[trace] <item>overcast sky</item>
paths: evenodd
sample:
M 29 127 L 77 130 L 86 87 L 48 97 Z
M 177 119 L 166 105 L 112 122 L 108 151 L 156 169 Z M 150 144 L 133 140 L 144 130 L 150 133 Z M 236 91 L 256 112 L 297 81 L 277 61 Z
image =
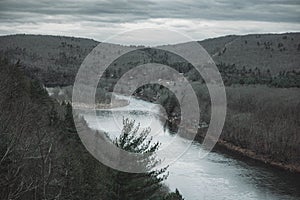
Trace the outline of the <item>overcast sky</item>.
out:
M 134 29 L 146 28 L 150 27 L 175 30 L 197 40 L 231 34 L 267 33 L 296 32 L 300 31 L 300 0 L 187 0 L 177 1 L 179 0 L 135 0 L 131 1 L 119 0 L 82 0 L 78 1 L 74 0 L 59 0 L 55 1 L 41 0 L 0 0 L 0 34 L 3 35 L 20 33 L 43 34 L 77 36 L 91 38 L 102 41 L 115 34 Z M 160 41 L 163 43 L 174 43 L 181 42 L 189 39 L 180 35 L 167 32 L 149 32 L 150 29 L 136 31 L 130 32 L 118 37 L 117 41 L 125 44 L 136 43 L 152 44 Z

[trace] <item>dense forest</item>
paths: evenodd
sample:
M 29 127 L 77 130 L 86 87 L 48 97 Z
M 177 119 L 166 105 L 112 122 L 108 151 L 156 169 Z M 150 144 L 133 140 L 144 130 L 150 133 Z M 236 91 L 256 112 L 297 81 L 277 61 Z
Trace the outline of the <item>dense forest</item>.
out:
M 170 193 L 161 182 L 168 177 L 167 168 L 151 171 L 147 173 L 135 174 L 120 172 L 105 166 L 92 157 L 82 144 L 76 130 L 73 119 L 72 108 L 68 102 L 60 104 L 54 99 L 49 97 L 47 92 L 40 83 L 25 76 L 19 63 L 11 65 L 6 59 L 1 59 L 0 75 L 1 85 L 0 92 L 1 96 L 0 101 L 0 170 L 0 199 L 7 199 L 113 199 L 155 199 L 178 200 L 183 199 L 177 189 L 174 193 Z M 148 143 L 147 131 L 139 136 L 136 132 L 134 121 L 124 120 L 124 127 L 120 138 L 113 142 L 121 148 L 141 153 L 148 151 L 155 153 L 160 145 Z M 83 119 L 79 118 L 83 127 L 88 128 Z
M 299 88 L 273 88 L 266 85 L 252 85 L 248 86 L 240 85 L 234 85 L 226 88 L 227 100 L 227 114 L 224 128 L 220 139 L 238 147 L 252 151 L 252 155 L 248 154 L 248 156 L 257 158 L 266 162 L 275 162 L 283 166 L 293 165 L 289 170 L 299 170 L 300 158 L 299 146 L 300 140 L 299 130 L 300 128 L 300 101 L 300 92 Z M 210 115 L 210 108 L 209 95 L 205 86 L 199 83 L 195 82 L 194 87 L 198 93 L 202 93 L 198 97 L 201 102 L 207 102 L 201 106 L 204 114 L 201 118 L 207 123 L 209 123 Z M 206 134 L 206 128 L 199 129 L 198 136 L 199 141 Z

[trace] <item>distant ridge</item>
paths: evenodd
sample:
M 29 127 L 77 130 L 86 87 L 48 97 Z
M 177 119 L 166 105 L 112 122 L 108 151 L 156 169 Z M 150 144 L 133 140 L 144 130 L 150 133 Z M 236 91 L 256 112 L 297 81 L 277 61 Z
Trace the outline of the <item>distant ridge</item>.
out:
M 100 42 L 90 39 L 60 36 L 38 35 L 17 34 L 17 35 L 0 36 L 0 56 L 8 58 L 12 62 L 17 62 L 19 59 L 29 73 L 33 74 L 45 84 L 49 86 L 62 85 L 68 85 L 72 84 L 78 69 L 83 60 L 93 48 L 97 46 Z M 256 34 L 237 36 L 239 35 L 231 35 L 208 39 L 199 42 L 207 51 L 212 57 L 217 64 L 223 63 L 228 65 L 235 64 L 237 68 L 256 69 L 265 70 L 269 69 L 272 74 L 277 74 L 282 71 L 300 70 L 300 33 L 286 33 L 282 34 Z

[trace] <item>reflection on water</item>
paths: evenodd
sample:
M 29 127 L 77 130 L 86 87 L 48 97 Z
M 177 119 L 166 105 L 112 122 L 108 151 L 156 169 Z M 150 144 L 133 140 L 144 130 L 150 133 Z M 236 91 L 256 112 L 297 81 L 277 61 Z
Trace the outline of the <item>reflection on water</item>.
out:
M 300 176 L 277 170 L 271 168 L 251 160 L 239 160 L 235 157 L 215 152 L 211 152 L 207 157 L 199 160 L 199 152 L 204 151 L 199 143 L 195 142 L 191 146 L 188 151 L 169 167 L 170 176 L 165 182 L 173 191 L 176 187 L 182 193 L 186 200 L 213 199 L 244 200 L 251 199 L 268 200 L 272 199 L 279 200 L 288 199 L 286 200 L 300 199 Z M 134 120 L 139 123 L 141 128 L 145 128 L 150 127 L 154 142 L 157 141 L 162 142 L 161 149 L 168 148 L 168 154 L 158 154 L 160 158 L 172 160 L 175 151 L 183 149 L 187 143 L 184 138 L 175 137 L 171 135 L 164 125 L 164 121 L 160 115 L 160 111 L 157 105 L 140 100 L 134 99 L 130 99 L 130 104 L 122 108 L 115 108 L 111 110 L 97 110 L 97 118 L 89 115 L 84 116 L 91 128 L 105 130 L 112 138 L 119 135 L 122 128 L 122 122 L 123 118 L 129 118 Z M 118 96 L 120 98 L 130 98 Z

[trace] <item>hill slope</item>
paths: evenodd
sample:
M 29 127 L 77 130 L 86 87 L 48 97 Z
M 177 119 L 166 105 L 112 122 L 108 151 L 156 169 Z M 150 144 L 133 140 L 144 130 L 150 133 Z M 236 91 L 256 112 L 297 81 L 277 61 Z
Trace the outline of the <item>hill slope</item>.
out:
M 53 36 L 31 35 L 12 35 L 10 36 L 4 36 L 0 37 L 0 54 L 3 57 L 8 58 L 10 62 L 14 63 L 18 60 L 21 60 L 22 65 L 26 66 L 26 70 L 30 72 L 29 75 L 34 75 L 43 82 L 43 84 L 50 86 L 53 85 L 70 85 L 73 81 L 75 75 L 79 67 L 83 60 L 88 54 L 98 43 L 94 40 L 69 37 Z
M 262 34 L 239 36 L 229 36 L 201 41 L 200 43 L 210 54 L 216 63 L 234 64 L 241 68 L 243 67 L 255 69 L 256 67 L 262 70 L 270 69 L 272 74 L 276 74 L 282 71 L 300 70 L 300 33 L 288 33 L 284 34 Z
M 81 63 L 86 56 L 99 42 L 89 39 L 55 36 L 31 35 L 13 35 L 9 36 L 0 36 L 0 54 L 13 62 L 20 60 L 30 75 L 34 75 L 44 84 L 48 86 L 65 85 L 69 85 L 73 84 L 74 78 Z M 300 71 L 300 33 L 287 33 L 285 34 L 263 34 L 239 36 L 228 36 L 204 40 L 199 42 L 208 52 L 217 64 L 221 64 L 230 65 L 234 64 L 238 68 L 254 69 L 257 68 L 262 71 L 269 70 L 271 74 L 275 75 L 282 71 Z M 163 59 L 163 55 L 156 55 L 157 58 Z M 123 67 L 124 63 L 119 65 Z M 187 65 L 182 65 L 183 68 Z

